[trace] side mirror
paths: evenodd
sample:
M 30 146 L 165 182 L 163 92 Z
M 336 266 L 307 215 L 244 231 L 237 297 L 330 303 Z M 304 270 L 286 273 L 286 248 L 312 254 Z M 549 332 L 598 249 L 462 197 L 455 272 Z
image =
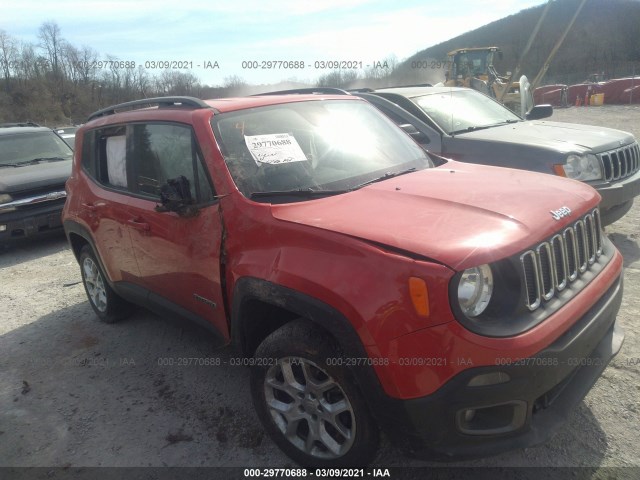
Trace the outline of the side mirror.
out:
M 188 179 L 182 176 L 172 179 L 168 179 L 166 183 L 160 187 L 160 198 L 161 204 L 156 206 L 155 209 L 158 212 L 175 212 L 182 217 L 195 217 L 199 212 L 191 196 L 190 188 Z
M 532 107 L 530 111 L 526 115 L 526 120 L 535 120 L 550 117 L 553 113 L 553 106 L 544 104 L 546 105 L 537 105 Z
M 430 143 L 428 136 L 421 132 L 412 124 L 402 124 L 398 126 L 409 135 L 417 142 L 421 144 L 426 144 Z

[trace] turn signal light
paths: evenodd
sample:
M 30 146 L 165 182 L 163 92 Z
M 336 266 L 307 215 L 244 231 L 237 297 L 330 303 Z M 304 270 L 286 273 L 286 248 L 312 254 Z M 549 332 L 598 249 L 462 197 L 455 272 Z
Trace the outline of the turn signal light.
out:
M 562 165 L 557 164 L 553 166 L 553 167 L 555 174 L 562 177 L 567 177 L 566 173 Z
M 429 299 L 427 286 L 424 280 L 416 277 L 409 277 L 409 289 L 414 308 L 416 312 L 419 316 L 428 317 L 430 312 L 429 307 Z

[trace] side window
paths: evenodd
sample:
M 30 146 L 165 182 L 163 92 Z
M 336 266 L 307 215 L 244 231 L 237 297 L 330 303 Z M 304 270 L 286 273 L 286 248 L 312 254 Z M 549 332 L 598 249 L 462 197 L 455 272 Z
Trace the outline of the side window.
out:
M 83 168 L 89 176 L 95 179 L 96 177 L 96 156 L 95 131 L 89 131 L 84 134 L 82 141 L 81 163 Z
M 402 117 L 398 114 L 390 109 L 383 106 L 376 106 L 397 125 L 400 126 L 410 124 L 410 122 Z M 429 137 L 425 134 L 421 133 L 420 139 L 414 138 L 414 140 L 418 140 L 422 145 L 430 143 Z
M 382 106 L 377 106 L 381 111 L 393 121 L 396 125 L 400 125 L 408 123 L 408 122 L 399 115 L 387 108 Z
M 122 190 L 126 190 L 128 185 L 128 179 L 126 167 L 126 126 L 116 126 L 93 131 L 86 134 L 83 141 L 87 143 L 83 147 L 83 165 L 86 165 L 88 173 L 93 175 L 98 182 L 108 186 Z M 91 156 L 95 156 L 95 160 L 91 161 Z
M 134 177 L 134 189 L 138 193 L 160 199 L 160 187 L 169 180 L 182 176 L 186 177 L 189 182 L 192 197 L 198 203 L 205 203 L 211 201 L 214 197 L 211 186 L 202 164 L 202 159 L 200 155 L 191 129 L 185 126 L 172 124 L 133 124 L 129 159 Z

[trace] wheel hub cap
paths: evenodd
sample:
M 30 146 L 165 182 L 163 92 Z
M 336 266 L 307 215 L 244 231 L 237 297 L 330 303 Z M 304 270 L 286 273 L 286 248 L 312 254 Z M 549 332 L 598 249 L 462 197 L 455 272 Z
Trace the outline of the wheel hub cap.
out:
M 90 258 L 85 258 L 82 267 L 84 282 L 89 298 L 93 305 L 101 312 L 105 312 L 107 308 L 107 301 L 106 290 L 102 276 L 95 262 Z
M 306 358 L 295 357 L 282 359 L 276 364 L 270 367 L 265 378 L 265 396 L 270 413 L 277 427 L 289 442 L 304 452 L 314 457 L 329 459 L 341 457 L 350 449 L 355 438 L 356 425 L 353 409 L 349 400 L 340 386 L 328 373 Z

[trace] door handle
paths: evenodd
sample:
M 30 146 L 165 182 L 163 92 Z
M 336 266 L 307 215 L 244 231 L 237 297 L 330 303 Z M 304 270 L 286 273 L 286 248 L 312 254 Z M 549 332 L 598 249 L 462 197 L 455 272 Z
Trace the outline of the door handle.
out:
M 140 221 L 140 219 L 134 218 L 129 220 L 128 219 L 128 224 L 134 228 L 140 230 L 145 231 L 149 231 L 151 226 L 147 223 Z
M 88 211 L 93 212 L 97 211 L 97 206 L 93 204 L 86 203 L 82 203 L 82 207 L 83 207 L 88 210 Z

